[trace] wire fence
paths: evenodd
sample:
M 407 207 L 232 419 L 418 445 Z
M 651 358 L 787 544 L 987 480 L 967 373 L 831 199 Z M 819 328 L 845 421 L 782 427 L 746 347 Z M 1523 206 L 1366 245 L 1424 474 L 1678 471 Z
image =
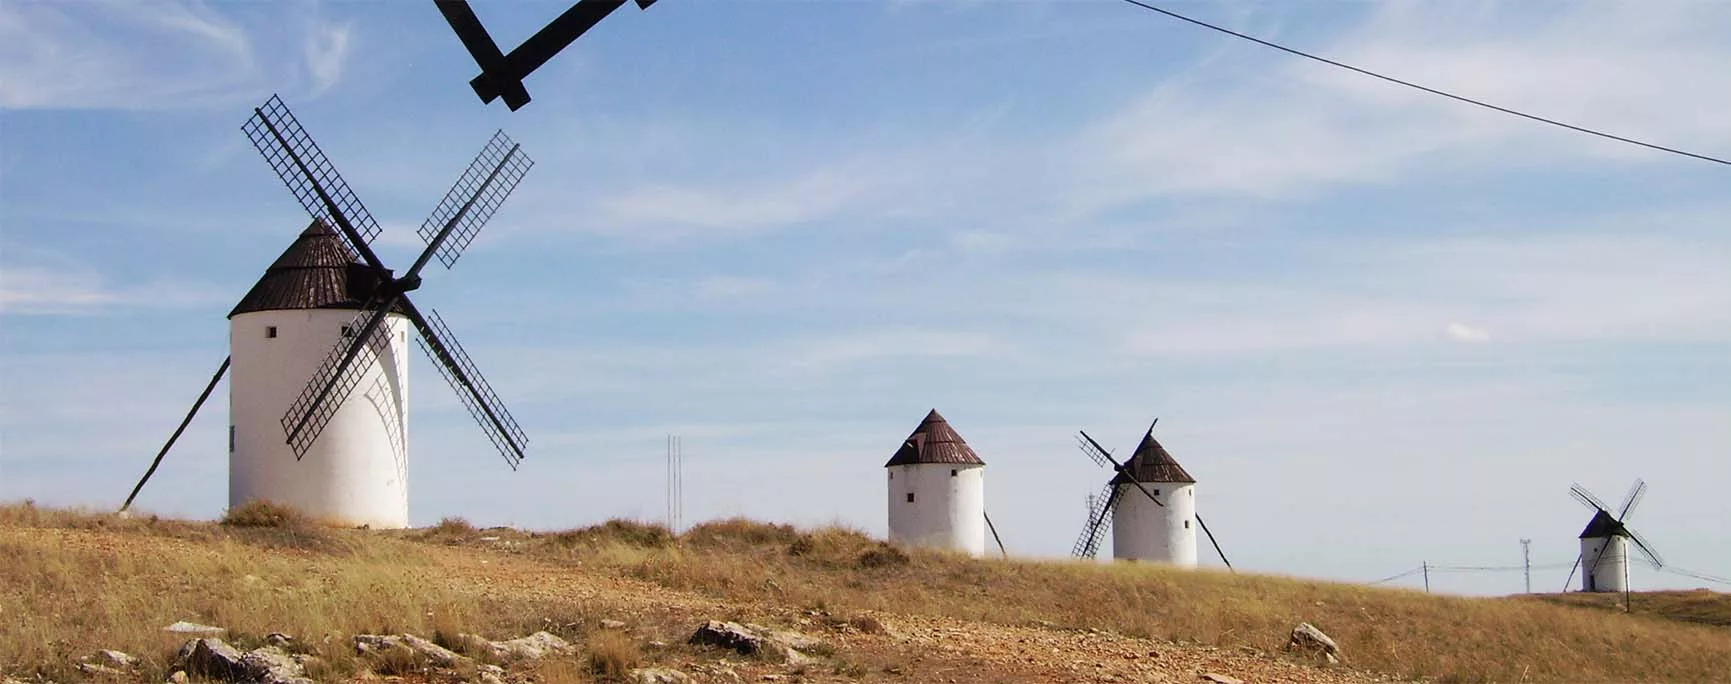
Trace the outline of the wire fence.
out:
M 1415 576 L 1424 576 L 1427 590 L 1431 576 L 1466 575 L 1489 573 L 1521 573 L 1575 568 L 1579 560 L 1565 562 L 1558 562 L 1506 565 L 1458 565 L 1423 563 L 1395 574 L 1366 582 L 1365 585 L 1381 585 Z M 1658 572 L 1731 587 L 1731 578 L 1667 565 L 1657 568 Z

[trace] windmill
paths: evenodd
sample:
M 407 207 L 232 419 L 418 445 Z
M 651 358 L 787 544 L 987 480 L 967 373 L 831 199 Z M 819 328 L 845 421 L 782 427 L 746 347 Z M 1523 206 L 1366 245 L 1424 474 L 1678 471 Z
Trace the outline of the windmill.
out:
M 1663 567 L 1663 560 L 1646 540 L 1626 524 L 1627 518 L 1645 495 L 1647 485 L 1638 478 L 1630 488 L 1616 514 L 1597 497 L 1578 483 L 1572 483 L 1570 490 L 1571 497 L 1593 510 L 1593 515 L 1579 536 L 1581 551 L 1565 585 L 1572 579 L 1576 568 L 1582 570 L 1581 592 L 1628 592 L 1628 542 L 1633 541 L 1636 548 L 1647 562 L 1656 569 Z
M 1113 476 L 1098 495 L 1089 497 L 1089 517 L 1071 553 L 1078 558 L 1095 558 L 1107 530 L 1113 530 L 1113 554 L 1116 559 L 1161 561 L 1183 566 L 1196 565 L 1195 534 L 1191 521 L 1205 533 L 1227 569 L 1232 567 L 1212 534 L 1195 511 L 1194 480 L 1151 435 L 1156 420 L 1151 425 L 1129 460 L 1122 463 L 1084 431 L 1076 438 L 1080 448 L 1097 463 L 1113 468 Z
M 513 470 L 525 456 L 527 437 L 435 310 L 424 316 L 407 295 L 422 285 L 421 271 L 435 258 L 450 269 L 534 163 L 502 131 L 496 132 L 418 230 L 427 246 L 402 276 L 394 276 L 369 246 L 381 228 L 279 97 L 272 96 L 242 128 L 313 220 L 231 312 L 230 353 L 121 508 L 128 507 L 225 373 L 231 374 L 230 507 L 261 499 L 291 505 L 321 519 L 380 527 L 407 526 L 407 328 L 413 326 L 421 347 Z

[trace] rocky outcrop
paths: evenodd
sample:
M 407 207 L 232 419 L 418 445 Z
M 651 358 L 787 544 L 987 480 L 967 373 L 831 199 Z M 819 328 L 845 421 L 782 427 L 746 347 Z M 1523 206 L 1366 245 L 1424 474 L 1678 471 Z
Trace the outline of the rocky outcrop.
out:
M 170 671 L 218 681 L 254 684 L 315 684 L 304 672 L 308 656 L 292 655 L 275 646 L 268 646 L 243 653 L 220 639 L 206 637 L 188 641 L 181 647 Z
M 1293 628 L 1286 646 L 1286 650 L 1293 650 L 1308 654 L 1329 664 L 1338 664 L 1343 656 L 1334 640 L 1317 628 L 1307 622 L 1300 624 Z
M 465 650 L 472 653 L 484 653 L 496 661 L 509 662 L 538 659 L 549 656 L 574 654 L 576 650 L 570 643 L 557 636 L 545 631 L 539 631 L 533 634 L 515 639 L 503 641 L 492 641 L 473 634 L 459 634 L 457 638 Z
M 228 631 L 224 628 L 183 621 L 178 621 L 163 628 L 165 632 L 180 634 L 193 634 L 209 636 L 219 636 L 224 634 Z
M 691 681 L 689 676 L 680 671 L 666 668 L 641 668 L 630 671 L 628 680 L 634 684 L 686 684 Z
M 469 658 L 445 648 L 431 641 L 412 634 L 399 634 L 395 635 L 354 635 L 353 640 L 357 653 L 385 658 L 393 652 L 405 653 L 416 665 L 449 668 L 472 662 Z
M 808 653 L 823 647 L 820 641 L 799 633 L 773 630 L 759 625 L 710 620 L 698 628 L 687 641 L 691 643 L 730 649 L 745 655 L 768 656 L 790 665 L 806 664 L 814 660 Z

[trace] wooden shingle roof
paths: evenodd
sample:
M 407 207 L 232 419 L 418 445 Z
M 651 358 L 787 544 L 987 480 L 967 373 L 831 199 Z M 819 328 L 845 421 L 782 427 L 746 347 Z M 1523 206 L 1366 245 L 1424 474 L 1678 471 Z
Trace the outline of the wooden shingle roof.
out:
M 360 309 L 364 302 L 354 296 L 351 278 L 370 276 L 372 272 L 361 263 L 340 236 L 321 221 L 315 219 L 280 256 L 268 267 L 264 274 L 230 313 L 228 317 L 257 311 L 319 309 Z
M 1113 484 L 1126 484 L 1133 476 L 1136 482 L 1191 483 L 1196 482 L 1158 441 L 1153 438 L 1150 427 L 1127 464 L 1125 472 L 1121 472 L 1112 480 Z
M 884 466 L 889 467 L 902 465 L 934 463 L 939 464 L 984 465 L 983 461 L 937 411 L 933 408 Z

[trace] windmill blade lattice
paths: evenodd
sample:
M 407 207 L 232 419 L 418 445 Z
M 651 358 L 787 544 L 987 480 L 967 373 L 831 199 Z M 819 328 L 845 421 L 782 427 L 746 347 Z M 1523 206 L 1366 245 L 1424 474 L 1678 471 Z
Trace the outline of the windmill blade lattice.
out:
M 1637 479 L 1625 497 L 1621 508 L 1617 518 L 1621 521 L 1625 519 L 1639 503 L 1644 496 L 1647 488 L 1644 480 Z
M 243 130 L 269 164 L 310 215 L 338 228 L 352 249 L 368 257 L 368 263 L 379 266 L 367 246 L 380 232 L 379 226 L 329 160 L 278 96 L 273 95 L 243 126 Z M 352 244 L 358 236 L 362 244 Z
M 1634 543 L 1637 549 L 1649 564 L 1656 569 L 1664 568 L 1664 560 L 1653 548 L 1651 544 L 1642 536 L 1637 532 L 1631 529 L 1625 527 L 1625 531 Z
M 1079 431 L 1076 441 L 1081 450 L 1099 465 L 1110 467 L 1116 470 L 1118 465 L 1107 450 L 1083 431 Z
M 1605 512 L 1609 515 L 1610 507 L 1578 483 L 1571 483 L 1570 494 L 1578 501 L 1590 508 Z
M 437 249 L 437 256 L 446 269 L 450 269 L 534 163 L 502 130 L 498 130 L 418 230 L 419 235 L 430 245 L 448 224 L 452 224 L 449 234 Z
M 1081 534 L 1072 548 L 1072 557 L 1083 558 L 1095 558 L 1106 533 L 1111 527 L 1111 512 L 1116 503 L 1119 489 L 1109 483 L 1103 489 L 1099 495 L 1090 498 L 1089 515 Z
M 420 332 L 419 343 L 475 420 L 514 470 L 524 457 L 528 440 L 523 431 L 463 348 L 435 310 L 428 319 L 412 309 L 408 313 Z
M 289 442 L 298 460 L 303 457 L 365 375 L 376 367 L 378 358 L 390 354 L 389 327 L 382 324 L 390 306 L 375 299 L 368 302 L 343 330 L 345 334 L 318 368 L 282 418 L 282 423 Z

